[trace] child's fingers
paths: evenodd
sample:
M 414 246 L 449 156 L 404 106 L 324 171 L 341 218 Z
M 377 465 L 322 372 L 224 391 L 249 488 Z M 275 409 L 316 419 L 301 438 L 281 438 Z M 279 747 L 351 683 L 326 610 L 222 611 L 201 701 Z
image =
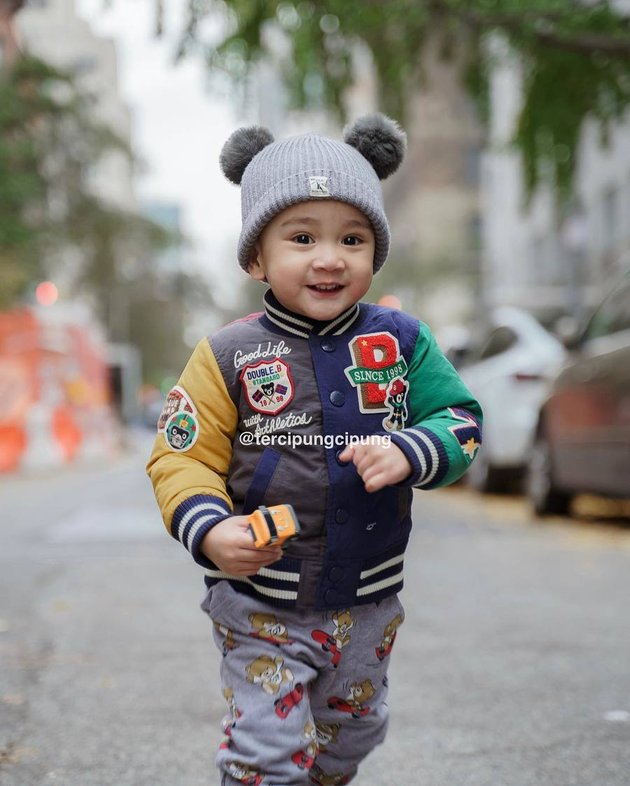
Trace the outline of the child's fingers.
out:
M 368 451 L 360 456 L 356 464 L 357 470 L 363 481 L 367 492 L 377 491 L 389 485 L 398 483 L 408 476 L 411 468 L 402 451 L 386 452 L 378 449 L 373 451 Z
M 262 567 L 272 564 L 278 560 L 282 555 L 281 551 L 271 550 L 253 550 L 246 549 L 239 550 L 223 563 L 222 569 L 233 575 L 253 575 Z
M 343 451 L 339 455 L 339 460 L 343 462 L 350 462 L 354 460 L 355 446 L 351 444 L 345 447 Z
M 270 545 L 258 548 L 255 545 L 253 537 L 250 531 L 244 531 L 241 539 L 239 537 L 238 546 L 245 551 L 262 558 L 266 558 L 274 562 L 282 556 L 282 547 L 279 545 L 270 544 Z
M 256 549 L 260 556 L 265 562 L 265 564 L 269 564 L 276 561 L 282 557 L 283 553 L 281 547 L 274 547 L 272 548 Z
M 267 565 L 277 561 L 282 558 L 283 554 L 281 549 L 255 549 L 246 549 L 237 551 L 237 555 L 241 560 L 246 561 L 252 564 Z
M 370 446 L 359 446 L 363 449 L 356 450 L 354 462 L 358 472 L 365 481 L 365 474 L 369 472 L 386 466 L 386 458 L 378 447 L 375 449 Z
M 366 470 L 362 473 L 360 473 L 366 489 L 369 492 L 378 490 L 387 484 L 388 480 L 387 473 L 387 468 L 382 466 L 379 462 L 374 462 L 368 466 Z
M 361 453 L 356 455 L 354 460 L 357 471 L 362 477 L 367 472 L 378 462 L 378 456 L 370 453 Z

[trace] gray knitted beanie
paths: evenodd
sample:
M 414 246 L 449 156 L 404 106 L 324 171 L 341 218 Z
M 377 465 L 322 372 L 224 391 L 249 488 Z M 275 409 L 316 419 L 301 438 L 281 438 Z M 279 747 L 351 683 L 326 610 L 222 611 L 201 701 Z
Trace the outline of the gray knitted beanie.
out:
M 375 236 L 374 273 L 382 266 L 387 257 L 390 240 L 389 226 L 384 211 L 380 181 L 394 172 L 402 161 L 406 146 L 406 135 L 394 121 L 380 114 L 372 114 L 361 118 L 344 130 L 344 143 L 314 134 L 306 134 L 275 142 L 268 129 L 255 126 L 236 130 L 225 143 L 220 156 L 220 165 L 226 177 L 241 188 L 242 228 L 238 245 L 239 264 L 247 271 L 254 245 L 263 229 L 279 212 L 292 205 L 313 199 L 327 198 L 349 203 L 361 211 L 370 220 Z

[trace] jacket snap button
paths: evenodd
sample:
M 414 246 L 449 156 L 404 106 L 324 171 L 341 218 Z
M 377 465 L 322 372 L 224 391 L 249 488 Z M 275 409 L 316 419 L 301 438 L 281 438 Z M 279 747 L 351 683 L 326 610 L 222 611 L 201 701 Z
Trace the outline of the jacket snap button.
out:
M 323 340 L 321 343 L 321 348 L 326 352 L 334 352 L 335 350 L 335 344 L 333 341 L 329 340 Z
M 336 523 L 340 524 L 344 524 L 348 520 L 349 516 L 349 512 L 345 509 L 341 508 L 338 508 L 335 513 L 335 519 Z
M 334 605 L 338 598 L 338 594 L 336 590 L 332 589 L 327 589 L 324 594 L 324 598 L 325 602 L 329 605 Z
M 329 399 L 334 406 L 340 407 L 344 405 L 345 401 L 345 396 L 343 392 L 336 390 L 330 393 Z
M 344 578 L 345 572 L 343 568 L 339 566 L 333 566 L 330 570 L 328 576 L 332 583 L 338 583 Z

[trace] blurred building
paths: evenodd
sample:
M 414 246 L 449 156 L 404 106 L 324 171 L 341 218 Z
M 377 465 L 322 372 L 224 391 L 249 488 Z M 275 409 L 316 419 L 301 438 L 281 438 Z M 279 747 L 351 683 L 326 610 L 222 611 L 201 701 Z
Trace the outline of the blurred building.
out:
M 17 12 L 24 4 L 25 0 L 0 0 L 0 69 L 5 65 L 9 65 L 14 62 L 19 53 L 19 47 L 14 24 L 14 17 Z
M 140 209 L 143 215 L 154 223 L 170 232 L 175 237 L 182 237 L 182 212 L 181 207 L 178 203 L 163 201 L 146 201 L 141 204 Z M 184 272 L 183 261 L 183 244 L 174 242 L 166 249 L 153 255 L 151 262 L 156 269 L 163 273 L 171 275 Z
M 121 149 L 108 151 L 87 173 L 89 189 L 101 200 L 126 213 L 138 214 L 139 210 L 133 187 L 133 165 L 131 157 L 131 129 L 130 114 L 120 94 L 117 67 L 117 53 L 113 40 L 95 35 L 88 24 L 77 14 L 75 0 L 26 0 L 15 21 L 20 48 L 25 55 L 31 55 L 73 75 L 80 91 L 91 99 L 94 118 L 114 133 L 122 143 Z M 141 379 L 139 350 L 129 343 L 131 314 L 129 283 L 133 275 L 134 261 L 121 252 L 116 262 L 115 276 L 110 289 L 111 303 L 108 324 L 109 337 L 116 341 L 107 345 L 106 356 L 113 402 L 123 421 L 132 421 L 138 415 L 137 392 Z M 56 266 L 56 280 L 63 287 L 65 275 L 71 281 L 75 267 L 72 256 L 77 251 L 69 249 L 64 260 L 67 264 Z M 46 322 L 43 330 L 49 330 Z
M 28 0 L 15 19 L 21 45 L 25 52 L 75 74 L 79 86 L 90 95 L 94 103 L 94 113 L 101 122 L 113 130 L 125 144 L 130 144 L 130 119 L 129 112 L 119 93 L 116 52 L 113 40 L 95 35 L 88 24 L 76 14 L 75 0 Z M 136 211 L 136 204 L 132 183 L 132 165 L 129 157 L 122 152 L 110 152 L 102 158 L 91 174 L 91 185 L 95 194 L 124 210 Z
M 411 97 L 406 126 L 409 143 L 407 158 L 398 178 L 395 191 L 389 193 L 389 216 L 396 248 L 416 258 L 420 274 L 426 264 L 434 264 L 474 274 L 478 261 L 480 222 L 479 181 L 483 133 L 473 108 L 461 85 L 456 63 L 444 61 L 436 46 L 426 50 L 424 61 L 425 82 Z
M 604 143 L 594 123 L 586 122 L 577 157 L 574 207 L 570 215 L 559 217 L 552 190 L 548 185 L 539 187 L 527 207 L 519 153 L 512 148 L 512 140 L 521 104 L 521 65 L 502 41 L 496 38 L 492 44 L 496 64 L 491 81 L 491 119 L 489 147 L 484 157 L 482 182 L 484 221 L 483 295 L 487 305 L 508 304 L 525 308 L 550 321 L 562 313 L 570 313 L 579 318 L 599 299 L 622 270 L 630 268 L 630 224 L 627 220 L 630 210 L 630 116 L 611 127 L 608 144 Z

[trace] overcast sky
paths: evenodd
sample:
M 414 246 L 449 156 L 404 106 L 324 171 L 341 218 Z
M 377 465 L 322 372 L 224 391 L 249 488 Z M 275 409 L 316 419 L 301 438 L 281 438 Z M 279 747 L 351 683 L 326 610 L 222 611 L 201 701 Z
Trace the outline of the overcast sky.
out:
M 157 41 L 154 36 L 154 0 L 113 0 L 109 10 L 103 11 L 104 0 L 76 0 L 77 10 L 91 25 L 95 33 L 112 37 L 116 43 L 119 59 L 120 91 L 132 115 L 132 145 L 147 164 L 147 171 L 137 178 L 137 193 L 141 200 L 162 200 L 179 203 L 182 207 L 184 230 L 198 242 L 200 262 L 206 267 L 225 254 L 226 247 L 233 248 L 232 257 L 236 268 L 235 245 L 240 225 L 240 190 L 225 180 L 218 167 L 218 157 L 222 145 L 234 128 L 246 121 L 235 113 L 225 100 L 204 90 L 204 68 L 191 60 L 173 65 L 173 37 Z M 171 17 L 167 17 L 167 29 L 175 33 L 177 11 L 185 5 L 181 0 L 170 0 Z

